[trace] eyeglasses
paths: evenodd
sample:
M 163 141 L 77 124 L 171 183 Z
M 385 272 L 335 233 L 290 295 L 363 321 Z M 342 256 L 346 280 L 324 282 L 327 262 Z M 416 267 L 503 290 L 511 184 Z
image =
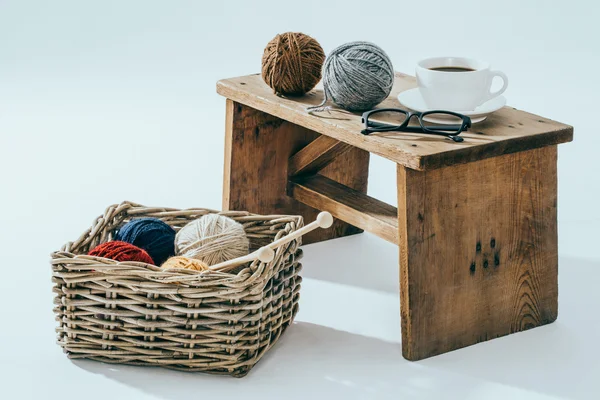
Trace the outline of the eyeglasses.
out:
M 410 132 L 432 134 L 445 136 L 456 142 L 461 142 L 465 139 L 457 135 L 471 127 L 471 119 L 467 116 L 455 112 L 438 110 L 423 112 L 411 112 L 400 109 L 386 108 L 384 109 L 377 109 L 365 112 L 362 116 L 362 121 L 365 127 L 361 132 L 365 135 L 375 132 L 386 132 L 393 131 Z M 420 126 L 407 126 L 413 117 L 417 117 Z M 451 124 L 439 124 L 428 121 L 434 121 L 447 123 Z M 456 120 L 456 124 L 451 123 Z

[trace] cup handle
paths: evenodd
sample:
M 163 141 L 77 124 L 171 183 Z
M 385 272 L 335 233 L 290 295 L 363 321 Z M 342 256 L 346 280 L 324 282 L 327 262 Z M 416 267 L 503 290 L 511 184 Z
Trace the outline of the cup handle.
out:
M 490 88 L 488 89 L 488 93 L 487 97 L 485 101 L 487 101 L 501 95 L 507 89 L 508 85 L 508 79 L 506 75 L 502 72 L 500 71 L 490 71 L 489 80 L 489 84 Z M 494 92 L 491 92 L 491 86 L 493 82 L 494 77 L 496 77 L 496 76 L 500 77 L 503 81 L 503 87 L 498 90 Z

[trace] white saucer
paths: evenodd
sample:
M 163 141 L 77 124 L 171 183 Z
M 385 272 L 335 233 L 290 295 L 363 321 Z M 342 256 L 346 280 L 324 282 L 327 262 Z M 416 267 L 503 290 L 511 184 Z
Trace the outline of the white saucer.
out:
M 460 111 L 450 110 L 470 117 L 472 122 L 475 123 L 485 120 L 488 115 L 500 109 L 506 105 L 506 98 L 501 95 L 490 100 L 471 111 Z M 423 112 L 431 110 L 426 105 L 424 100 L 418 88 L 414 88 L 400 93 L 398 97 L 399 102 L 404 106 L 414 111 Z M 426 115 L 425 120 L 434 123 L 438 123 L 442 124 L 447 123 L 453 119 L 451 118 L 428 118 Z

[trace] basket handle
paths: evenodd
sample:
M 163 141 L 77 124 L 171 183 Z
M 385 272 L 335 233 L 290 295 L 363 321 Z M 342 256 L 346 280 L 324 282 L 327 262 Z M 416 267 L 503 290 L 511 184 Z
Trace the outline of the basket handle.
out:
M 325 211 L 318 214 L 316 220 L 305 226 L 247 255 L 246 255 L 208 267 L 212 270 L 220 271 L 234 267 L 249 262 L 256 260 L 267 263 L 273 260 L 275 254 L 273 249 L 290 242 L 318 228 L 329 228 L 333 223 L 333 216 L 328 212 Z

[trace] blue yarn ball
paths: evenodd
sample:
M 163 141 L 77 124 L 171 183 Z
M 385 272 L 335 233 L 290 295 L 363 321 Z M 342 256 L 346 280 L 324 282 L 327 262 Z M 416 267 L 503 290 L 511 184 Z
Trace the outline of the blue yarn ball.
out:
M 174 244 L 176 231 L 164 222 L 155 218 L 141 218 L 139 219 L 134 219 L 127 223 L 118 230 L 115 236 L 115 240 L 130 243 L 145 250 L 150 255 L 157 265 L 160 265 L 170 257 L 175 255 L 175 249 Z

